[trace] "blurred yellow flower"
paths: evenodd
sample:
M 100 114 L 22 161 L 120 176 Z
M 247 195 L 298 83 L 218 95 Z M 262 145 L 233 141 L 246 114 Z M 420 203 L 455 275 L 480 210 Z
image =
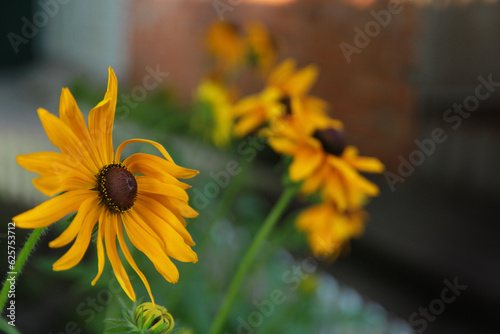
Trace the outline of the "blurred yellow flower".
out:
M 246 25 L 245 29 L 247 33 L 247 39 L 246 39 L 249 50 L 250 60 L 260 71 L 263 75 L 267 75 L 271 69 L 275 64 L 277 60 L 276 47 L 265 27 L 262 23 L 255 21 L 256 22 L 251 22 Z
M 40 228 L 50 225 L 70 213 L 78 211 L 71 223 L 61 235 L 50 243 L 50 247 L 63 247 L 75 239 L 73 245 L 52 267 L 57 271 L 70 269 L 80 262 L 89 245 L 94 227 L 97 226 L 98 273 L 92 282 L 93 286 L 103 271 L 105 263 L 105 250 L 118 281 L 130 299 L 135 300 L 135 293 L 118 254 L 116 243 L 117 238 L 123 254 L 131 266 L 141 278 L 153 300 L 151 290 L 147 280 L 136 264 L 126 244 L 125 234 L 132 244 L 150 259 L 159 273 L 169 282 L 176 283 L 180 275 L 170 257 L 183 262 L 197 262 L 197 254 L 189 247 L 195 245 L 186 227 L 185 217 L 194 217 L 198 214 L 188 205 L 187 184 L 177 180 L 194 177 L 199 172 L 176 165 L 164 147 L 155 142 L 141 139 L 133 139 L 123 142 L 114 154 L 112 133 L 117 97 L 117 79 L 110 67 L 108 86 L 104 99 L 89 113 L 88 126 L 71 93 L 66 87 L 62 89 L 58 118 L 42 108 L 37 111 L 50 141 L 62 152 L 42 152 L 18 156 L 17 161 L 23 167 L 40 175 L 33 183 L 46 196 L 58 195 L 35 207 L 13 218 L 17 226 L 23 228 Z M 160 151 L 165 159 L 149 154 L 135 153 L 121 162 L 121 152 L 129 143 L 149 143 Z
M 237 26 L 221 21 L 214 21 L 208 29 L 206 37 L 206 43 L 208 52 L 216 59 L 217 65 L 224 69 L 233 69 L 243 64 L 246 59 L 246 45 L 244 40 L 240 36 Z
M 359 157 L 356 147 L 345 145 L 343 132 L 338 121 L 331 120 L 327 128 L 316 128 L 304 125 L 304 120 L 291 115 L 275 122 L 274 126 L 266 133 L 270 145 L 276 152 L 291 156 L 293 160 L 289 168 L 290 179 L 295 182 L 303 181 L 301 191 L 306 194 L 310 194 L 320 191 L 324 200 L 334 201 L 339 211 L 356 210 L 361 207 L 369 196 L 377 196 L 379 191 L 377 186 L 362 176 L 359 172 L 381 173 L 384 169 L 383 165 L 377 158 Z
M 242 99 L 236 103 L 233 109 L 233 114 L 236 119 L 235 123 L 234 132 L 236 136 L 241 137 L 246 135 L 267 123 L 273 123 L 285 115 L 292 114 L 296 114 L 304 126 L 311 126 L 315 125 L 320 126 L 330 124 L 332 121 L 326 112 L 327 106 L 326 102 L 318 98 L 306 95 L 315 81 L 318 73 L 317 69 L 314 65 L 310 65 L 303 69 L 297 71 L 295 61 L 291 59 L 287 59 L 276 67 L 270 74 L 268 79 L 266 88 L 260 93 L 248 96 Z M 340 122 L 335 121 L 338 127 L 342 126 Z
M 331 259 L 335 259 L 341 251 L 343 246 L 351 239 L 360 236 L 364 231 L 364 222 L 367 216 L 366 212 L 362 210 L 342 212 L 338 211 L 333 203 L 325 202 L 320 204 L 311 206 L 300 213 L 296 221 L 296 225 L 297 229 L 305 233 L 309 244 L 315 256 L 320 257 L 327 257 Z
M 272 40 L 263 24 L 257 21 L 248 23 L 242 28 L 235 24 L 219 21 L 214 21 L 208 29 L 206 37 L 206 44 L 208 53 L 215 58 L 217 70 L 225 71 L 232 70 L 246 66 L 258 69 L 263 75 L 267 75 L 269 71 L 275 63 L 277 58 L 275 44 Z
M 210 79 L 204 79 L 198 87 L 195 98 L 201 104 L 200 108 L 209 108 L 208 113 L 203 114 L 203 109 L 201 112 L 202 114 L 194 117 L 192 121 L 194 123 L 193 127 L 199 129 L 207 135 L 216 146 L 221 147 L 225 147 L 230 142 L 233 123 L 231 95 L 229 91 L 222 85 Z

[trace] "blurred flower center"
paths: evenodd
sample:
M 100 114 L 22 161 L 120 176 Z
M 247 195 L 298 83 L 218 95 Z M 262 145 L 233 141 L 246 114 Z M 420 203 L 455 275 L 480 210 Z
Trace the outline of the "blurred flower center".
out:
M 137 196 L 137 182 L 133 174 L 127 170 L 125 166 L 121 164 L 111 164 L 104 167 L 97 176 L 98 189 L 101 197 L 111 211 L 122 212 L 129 210 L 132 207 Z
M 327 129 L 321 130 L 316 130 L 313 135 L 314 138 L 318 139 L 321 143 L 325 151 L 333 155 L 338 156 L 342 155 L 346 145 L 345 142 L 345 136 L 343 130 L 338 130 L 331 128 Z
M 286 95 L 285 95 L 279 99 L 279 102 L 283 105 L 284 105 L 285 110 L 285 114 L 289 115 L 293 113 L 292 112 L 291 100 L 290 96 Z

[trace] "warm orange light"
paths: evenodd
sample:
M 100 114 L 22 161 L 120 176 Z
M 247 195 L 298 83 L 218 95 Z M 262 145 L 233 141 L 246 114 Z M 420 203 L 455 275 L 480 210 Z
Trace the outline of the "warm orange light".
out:
M 281 5 L 288 4 L 296 1 L 294 0 L 245 0 L 246 3 L 255 3 L 259 4 L 276 5 Z
M 361 9 L 367 8 L 368 7 L 373 4 L 376 0 L 344 0 L 344 2 L 348 3 L 348 4 L 358 8 Z
M 297 0 L 244 0 L 236 1 L 238 0 L 233 0 L 232 3 L 228 2 L 229 5 L 237 5 L 245 3 L 254 4 L 261 4 L 265 5 L 278 6 L 287 4 L 295 2 Z M 198 0 L 201 1 L 214 1 L 212 0 Z

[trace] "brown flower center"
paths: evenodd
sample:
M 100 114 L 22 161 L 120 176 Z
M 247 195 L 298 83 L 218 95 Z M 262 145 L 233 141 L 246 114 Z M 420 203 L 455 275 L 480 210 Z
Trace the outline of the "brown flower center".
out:
M 111 164 L 104 167 L 97 176 L 97 187 L 102 200 L 111 211 L 120 212 L 124 212 L 130 209 L 133 205 L 137 196 L 137 183 L 134 175 L 121 164 Z
M 343 130 L 338 130 L 331 128 L 327 129 L 321 130 L 316 130 L 313 135 L 314 138 L 318 139 L 321 143 L 325 151 L 333 155 L 339 156 L 342 155 L 346 145 L 345 142 L 345 136 Z
M 291 97 L 287 95 L 285 95 L 279 99 L 278 102 L 282 104 L 284 106 L 285 110 L 285 114 L 289 115 L 292 114 L 292 108 Z

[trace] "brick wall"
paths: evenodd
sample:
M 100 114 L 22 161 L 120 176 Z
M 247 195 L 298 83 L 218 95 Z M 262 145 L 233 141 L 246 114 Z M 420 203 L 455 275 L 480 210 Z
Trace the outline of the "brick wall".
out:
M 352 4 L 347 1 L 281 1 L 285 4 L 268 4 L 264 1 L 252 1 L 248 0 L 222 13 L 224 20 L 239 23 L 257 19 L 264 23 L 276 37 L 283 57 L 295 57 L 301 67 L 315 62 L 321 69 L 319 80 L 312 92 L 331 103 L 333 115 L 343 120 L 346 125 L 349 141 L 360 147 L 362 154 L 379 156 L 388 166 L 395 166 L 399 154 L 405 154 L 412 147 L 417 129 L 415 98 L 408 78 L 412 68 L 415 51 L 414 47 L 419 19 L 417 10 L 412 4 L 402 3 L 390 16 L 390 22 L 378 31 L 371 11 L 387 10 L 389 1 L 358 0 Z M 203 37 L 208 23 L 219 18 L 213 1 L 200 1 L 174 0 L 168 1 L 134 0 L 132 6 L 132 79 L 139 82 L 145 74 L 145 67 L 159 65 L 162 70 L 170 72 L 169 81 L 185 99 L 189 98 L 199 79 L 203 75 L 206 65 L 203 47 Z M 355 46 L 356 26 L 364 31 L 367 24 L 373 31 L 368 46 L 358 48 L 360 53 L 352 53 L 348 62 L 339 45 L 343 42 Z M 261 87 L 244 87 L 250 92 L 257 91 Z

